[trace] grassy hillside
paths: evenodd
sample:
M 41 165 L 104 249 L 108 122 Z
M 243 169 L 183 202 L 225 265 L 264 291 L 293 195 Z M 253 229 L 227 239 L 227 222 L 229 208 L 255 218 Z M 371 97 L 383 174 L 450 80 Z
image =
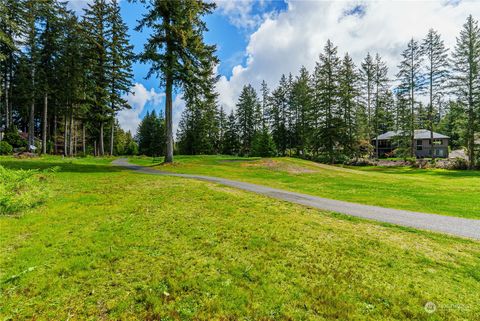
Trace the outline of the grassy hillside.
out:
M 210 183 L 171 177 L 158 177 L 134 173 L 108 166 L 109 159 L 63 160 L 59 158 L 21 161 L 0 157 L 0 163 L 9 168 L 44 168 L 60 166 L 43 187 L 51 194 L 45 204 L 16 216 L 0 216 L 0 319 L 83 319 L 194 320 L 310 320 L 330 318 L 358 320 L 416 319 L 420 320 L 479 319 L 478 295 L 480 288 L 480 243 L 456 238 L 374 223 L 310 209 Z M 437 306 L 431 315 L 423 307 L 430 301 Z
M 180 156 L 175 159 L 176 163 L 172 165 L 158 165 L 154 167 L 160 170 L 217 176 L 255 183 L 318 196 L 372 205 L 438 214 L 480 219 L 480 171 L 452 171 L 437 169 L 422 170 L 402 167 L 392 168 L 370 167 L 353 167 L 347 168 L 320 164 L 303 160 L 290 158 L 258 159 L 238 158 L 222 156 Z M 132 162 L 143 165 L 150 166 L 154 165 L 151 158 L 133 158 Z

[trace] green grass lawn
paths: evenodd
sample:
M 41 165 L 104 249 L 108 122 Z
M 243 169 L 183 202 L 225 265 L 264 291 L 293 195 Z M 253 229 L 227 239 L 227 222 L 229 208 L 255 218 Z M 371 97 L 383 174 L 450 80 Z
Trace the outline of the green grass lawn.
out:
M 404 167 L 345 167 L 324 165 L 294 158 L 254 159 L 220 156 L 176 156 L 174 165 L 156 165 L 154 168 L 166 171 L 216 176 L 265 185 L 278 188 L 329 198 L 385 207 L 470 218 L 480 219 L 480 171 L 453 171 L 437 169 L 416 169 Z M 152 158 L 130 158 L 131 162 L 152 167 Z
M 121 320 L 322 320 L 326 319 L 355 320 L 382 320 L 405 319 L 430 320 L 480 319 L 480 242 L 386 225 L 315 210 L 211 183 L 179 178 L 138 174 L 110 166 L 110 159 L 83 159 L 73 160 L 49 157 L 30 160 L 0 159 L 0 164 L 8 168 L 47 168 L 59 165 L 59 170 L 43 183 L 50 196 L 43 205 L 16 215 L 0 217 L 0 320 L 7 320 Z M 436 311 L 430 314 L 423 307 L 430 301 L 436 305 Z M 220 163 L 215 168 L 227 167 L 234 171 L 240 164 Z M 205 160 L 199 159 L 199 172 L 204 166 Z M 192 161 L 183 165 L 194 171 Z M 374 171 L 366 169 L 365 175 L 377 175 Z M 292 175 L 278 174 L 288 180 Z

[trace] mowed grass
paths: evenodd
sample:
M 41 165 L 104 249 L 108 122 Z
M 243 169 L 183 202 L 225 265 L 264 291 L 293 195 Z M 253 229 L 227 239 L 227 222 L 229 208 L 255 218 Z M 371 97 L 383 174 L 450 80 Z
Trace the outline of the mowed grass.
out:
M 0 216 L 0 319 L 5 320 L 285 320 L 382 320 L 405 319 L 429 320 L 480 319 L 480 243 L 473 241 L 370 222 L 306 208 L 214 184 L 187 179 L 139 174 L 109 166 L 110 159 L 64 160 L 52 157 L 32 160 L 0 159 L 3 166 L 11 168 L 46 168 L 59 165 L 59 171 L 44 184 L 51 196 L 44 205 L 15 216 Z M 437 308 L 429 314 L 423 306 L 432 301 Z
M 371 205 L 469 218 L 480 219 L 480 171 L 455 171 L 436 169 L 418 169 L 403 167 L 346 167 L 325 165 L 299 159 L 287 158 L 260 159 L 256 158 L 243 158 L 223 156 L 177 156 L 173 165 L 152 164 L 152 158 L 140 157 L 130 159 L 131 162 L 165 171 L 216 176 L 265 185 L 292 191 L 323 197 Z

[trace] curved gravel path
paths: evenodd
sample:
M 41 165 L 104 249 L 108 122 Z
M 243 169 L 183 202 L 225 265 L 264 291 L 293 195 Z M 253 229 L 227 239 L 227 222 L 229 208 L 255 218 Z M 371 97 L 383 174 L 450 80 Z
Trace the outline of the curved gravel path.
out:
M 448 216 L 393 209 L 328 199 L 295 192 L 291 192 L 265 186 L 226 179 L 217 177 L 187 174 L 164 172 L 147 167 L 136 165 L 129 163 L 127 159 L 118 159 L 112 162 L 115 165 L 124 167 L 144 174 L 163 175 L 181 177 L 201 180 L 218 183 L 224 185 L 264 195 L 278 199 L 315 208 L 388 223 L 443 233 L 480 240 L 480 220 L 460 218 Z

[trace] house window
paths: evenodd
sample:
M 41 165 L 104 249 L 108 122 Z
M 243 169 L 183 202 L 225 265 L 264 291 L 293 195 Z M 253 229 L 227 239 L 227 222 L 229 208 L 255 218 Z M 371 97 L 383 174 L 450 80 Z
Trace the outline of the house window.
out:
M 423 144 L 422 140 L 416 140 L 416 146 L 417 144 L 416 149 L 417 151 L 421 151 L 423 149 L 422 142 Z

